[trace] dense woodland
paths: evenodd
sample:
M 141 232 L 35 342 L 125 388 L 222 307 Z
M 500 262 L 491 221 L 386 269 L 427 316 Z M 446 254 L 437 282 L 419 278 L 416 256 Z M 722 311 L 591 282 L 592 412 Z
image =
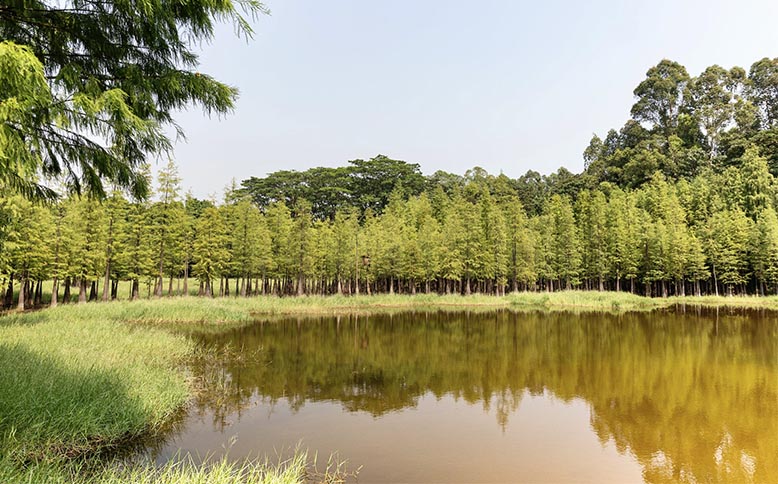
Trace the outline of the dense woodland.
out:
M 550 291 L 573 288 L 629 291 L 654 296 L 778 292 L 778 191 L 773 177 L 778 174 L 778 59 L 764 59 L 745 69 L 712 66 L 693 79 L 680 64 L 665 60 L 650 69 L 635 91 L 636 102 L 624 127 L 594 138 L 584 152 L 585 171 L 575 175 L 564 169 L 546 176 L 531 171 L 516 180 L 475 168 L 461 176 L 443 172 L 424 177 L 419 166 L 383 156 L 350 162 L 345 167 L 276 172 L 229 188 L 220 203 L 183 196 L 174 162 L 160 171 L 154 201 L 135 199 L 118 190 L 101 200 L 73 195 L 45 205 L 7 191 L 0 201 L 0 267 L 6 306 L 26 307 L 42 303 L 42 281 L 54 280 L 52 304 L 77 298 L 81 301 L 116 298 L 120 281 L 131 281 L 130 297 L 188 294 L 194 284 L 203 296 L 388 293 L 501 293 L 514 290 Z

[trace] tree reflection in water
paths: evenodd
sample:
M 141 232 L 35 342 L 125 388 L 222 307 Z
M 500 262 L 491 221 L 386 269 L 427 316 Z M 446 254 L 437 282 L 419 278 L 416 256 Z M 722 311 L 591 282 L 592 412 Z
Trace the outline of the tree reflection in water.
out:
M 641 464 L 647 482 L 778 481 L 778 318 L 772 313 L 679 310 L 662 312 L 621 314 L 518 313 L 506 311 L 491 313 L 441 312 L 293 319 L 257 324 L 216 335 L 203 336 L 203 343 L 214 348 L 232 348 L 216 363 L 196 365 L 193 371 L 207 383 L 195 406 L 203 414 L 211 412 L 218 426 L 256 400 L 272 403 L 284 398 L 297 411 L 309 401 L 337 401 L 348 411 L 369 413 L 376 417 L 417 405 L 419 397 L 429 393 L 481 404 L 496 414 L 498 425 L 505 426 L 526 392 L 539 395 L 548 392 L 566 402 L 578 397 L 590 403 L 591 427 L 603 444 L 612 439 L 620 452 L 632 452 Z

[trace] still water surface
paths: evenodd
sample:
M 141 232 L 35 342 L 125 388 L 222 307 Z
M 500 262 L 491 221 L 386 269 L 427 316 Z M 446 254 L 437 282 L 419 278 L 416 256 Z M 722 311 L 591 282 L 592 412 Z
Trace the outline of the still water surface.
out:
M 183 424 L 156 454 L 161 461 L 180 451 L 201 455 L 228 453 L 233 459 L 287 453 L 299 443 L 323 457 L 335 452 L 353 468 L 361 466 L 358 482 L 778 482 L 778 317 L 773 313 L 758 313 L 678 310 L 643 314 L 432 313 L 316 318 L 262 322 L 216 335 L 202 336 L 202 344 L 217 349 L 230 348 L 218 362 L 192 368 L 208 384 Z

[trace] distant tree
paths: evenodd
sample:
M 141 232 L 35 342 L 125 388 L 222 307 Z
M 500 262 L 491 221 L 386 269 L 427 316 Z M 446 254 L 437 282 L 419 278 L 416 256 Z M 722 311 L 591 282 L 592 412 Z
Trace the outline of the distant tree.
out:
M 637 120 L 649 123 L 665 136 L 674 134 L 678 126 L 678 117 L 683 101 L 683 92 L 690 78 L 685 68 L 676 62 L 665 59 L 655 66 L 650 68 L 646 74 L 646 79 L 641 82 L 633 92 L 637 100 L 631 110 L 631 114 Z

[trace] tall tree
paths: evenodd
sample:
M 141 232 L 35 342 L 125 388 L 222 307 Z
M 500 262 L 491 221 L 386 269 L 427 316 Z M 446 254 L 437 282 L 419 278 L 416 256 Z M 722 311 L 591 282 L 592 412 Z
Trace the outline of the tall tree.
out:
M 646 78 L 634 89 L 634 94 L 637 99 L 636 103 L 632 106 L 631 113 L 635 119 L 651 123 L 658 131 L 666 136 L 674 134 L 678 126 L 678 117 L 683 101 L 683 93 L 686 85 L 690 79 L 685 67 L 674 61 L 664 59 L 647 71 Z

